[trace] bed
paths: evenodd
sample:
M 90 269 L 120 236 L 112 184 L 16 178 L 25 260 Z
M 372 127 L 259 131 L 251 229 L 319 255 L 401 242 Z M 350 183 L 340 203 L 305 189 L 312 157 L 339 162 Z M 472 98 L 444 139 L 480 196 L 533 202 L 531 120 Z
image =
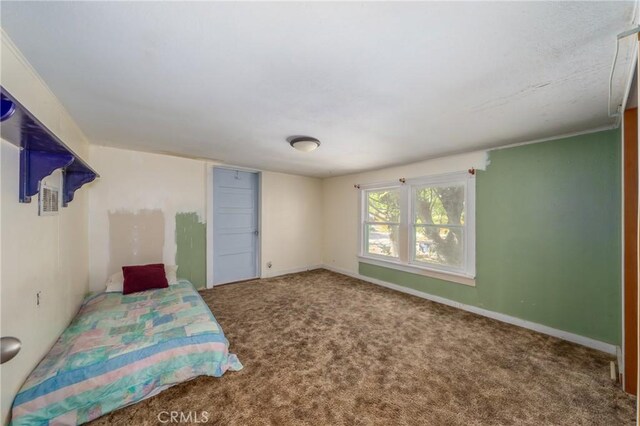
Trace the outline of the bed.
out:
M 16 425 L 57 423 L 68 424 L 80 424 L 122 407 L 152 396 L 172 385 L 203 375 L 220 377 L 228 370 L 236 371 L 243 368 L 237 357 L 228 351 L 228 343 L 221 328 L 210 310 L 191 283 L 182 280 L 166 288 L 125 295 L 121 293 L 102 293 L 88 297 L 83 303 L 77 315 L 46 356 L 31 374 L 15 398 L 12 414 L 12 424 Z

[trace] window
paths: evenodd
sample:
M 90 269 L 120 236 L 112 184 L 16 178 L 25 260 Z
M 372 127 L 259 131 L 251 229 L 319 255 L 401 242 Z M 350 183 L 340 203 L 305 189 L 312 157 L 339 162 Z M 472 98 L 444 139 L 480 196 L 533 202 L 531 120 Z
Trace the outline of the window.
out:
M 366 191 L 366 202 L 365 225 L 364 229 L 365 237 L 365 253 L 372 255 L 386 256 L 394 258 L 399 258 L 400 201 L 400 188 L 385 189 Z
M 463 182 L 454 184 L 419 186 L 413 189 L 413 247 L 412 260 L 426 264 L 437 265 L 455 269 L 461 268 L 464 264 L 464 225 L 465 203 L 465 184 Z
M 475 180 L 473 176 L 465 172 L 408 180 L 403 185 L 393 186 L 370 186 L 362 190 L 362 244 L 361 257 L 362 261 L 375 260 L 380 261 L 387 266 L 430 271 L 469 278 L 475 277 L 475 232 L 474 227 L 475 205 Z

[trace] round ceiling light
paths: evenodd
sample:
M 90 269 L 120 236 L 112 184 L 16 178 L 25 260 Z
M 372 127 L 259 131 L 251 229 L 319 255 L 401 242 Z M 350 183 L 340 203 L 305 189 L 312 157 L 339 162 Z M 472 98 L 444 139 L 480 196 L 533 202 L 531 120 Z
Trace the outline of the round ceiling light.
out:
M 316 149 L 320 146 L 320 141 L 316 138 L 305 136 L 298 136 L 289 138 L 288 139 L 291 146 L 296 149 L 303 152 L 310 152 Z

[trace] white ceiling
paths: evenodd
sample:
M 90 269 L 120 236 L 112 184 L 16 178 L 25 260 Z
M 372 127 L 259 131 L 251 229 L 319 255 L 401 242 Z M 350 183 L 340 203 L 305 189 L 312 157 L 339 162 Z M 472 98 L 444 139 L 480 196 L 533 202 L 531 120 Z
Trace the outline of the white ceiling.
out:
M 631 27 L 635 4 L 631 2 L 445 3 L 186 3 L 177 2 L 47 3 L 2 1 L 1 25 L 70 112 L 92 143 L 221 160 L 235 165 L 317 176 L 329 176 L 601 127 L 615 123 L 607 114 L 608 83 L 616 34 Z M 631 42 L 623 43 L 615 80 L 615 99 L 621 99 L 630 66 Z M 323 143 L 315 153 L 301 153 L 289 147 L 285 139 L 291 135 L 312 135 Z

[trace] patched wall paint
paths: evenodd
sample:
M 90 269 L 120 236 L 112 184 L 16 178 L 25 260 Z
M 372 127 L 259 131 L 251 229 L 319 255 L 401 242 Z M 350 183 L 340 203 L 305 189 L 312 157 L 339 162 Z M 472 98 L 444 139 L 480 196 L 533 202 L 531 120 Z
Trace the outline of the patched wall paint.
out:
M 188 273 L 196 285 L 204 285 L 207 280 L 202 275 L 201 258 L 207 265 L 206 246 L 200 243 L 201 230 L 205 228 L 205 242 L 207 233 L 206 220 L 211 211 L 207 206 L 213 182 L 208 174 L 216 163 L 199 160 L 92 145 L 90 149 L 90 163 L 101 173 L 101 179 L 92 185 L 89 195 L 90 286 L 93 291 L 103 290 L 110 271 L 115 270 L 123 259 L 112 262 L 110 244 L 111 235 L 109 214 L 116 212 L 132 215 L 145 211 L 161 211 L 164 217 L 164 241 L 162 251 L 162 262 L 167 264 L 179 263 L 178 276 Z M 273 276 L 314 267 L 322 264 L 322 183 L 320 179 L 266 171 L 261 173 L 261 242 L 262 276 Z M 272 261 L 272 269 L 267 269 L 265 263 Z
M 109 212 L 109 260 L 108 275 L 121 271 L 121 266 L 157 263 L 163 263 L 165 220 L 163 212 L 159 210 L 145 210 L 134 213 L 123 211 Z
M 199 288 L 204 288 L 206 284 L 206 225 L 201 221 L 196 213 L 178 213 L 175 217 L 175 236 L 177 248 L 176 253 L 175 262 L 178 266 L 177 277 L 187 279 Z
M 470 287 L 392 269 L 360 263 L 358 273 L 466 304 L 486 309 L 619 346 L 621 335 L 621 282 L 620 173 L 621 155 L 619 130 L 610 130 L 541 143 L 492 151 L 490 167 L 477 173 L 476 226 L 477 266 L 476 287 Z
M 97 146 L 91 146 L 90 151 L 91 164 L 101 173 L 101 179 L 94 184 L 89 196 L 90 283 L 92 291 L 103 290 L 109 274 L 119 269 L 122 263 L 145 263 L 151 261 L 174 265 L 177 251 L 175 215 L 184 212 L 193 213 L 200 218 L 204 218 L 205 204 L 204 190 L 205 178 L 205 162 L 197 160 Z M 135 254 L 125 231 L 137 223 L 138 240 L 137 245 L 144 253 Z M 118 224 L 124 233 L 111 229 L 110 217 L 115 213 L 119 214 Z M 119 235 L 115 248 L 122 246 L 126 255 L 112 249 L 111 243 L 114 232 Z M 144 225 L 140 220 L 150 215 L 153 224 Z

